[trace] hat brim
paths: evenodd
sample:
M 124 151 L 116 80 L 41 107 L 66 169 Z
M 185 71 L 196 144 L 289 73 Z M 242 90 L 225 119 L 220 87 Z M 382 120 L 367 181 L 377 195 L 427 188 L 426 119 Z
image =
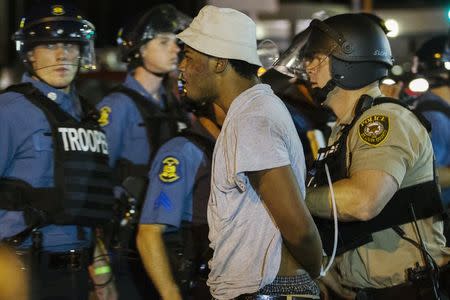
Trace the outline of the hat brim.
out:
M 178 38 L 190 47 L 205 54 L 217 57 L 229 59 L 233 59 L 245 61 L 253 65 L 262 66 L 262 65 L 256 51 L 256 46 L 252 47 L 246 44 L 237 44 L 231 45 L 230 41 L 223 40 L 210 36 L 203 34 L 205 33 L 198 32 L 189 27 L 185 30 L 177 35 Z

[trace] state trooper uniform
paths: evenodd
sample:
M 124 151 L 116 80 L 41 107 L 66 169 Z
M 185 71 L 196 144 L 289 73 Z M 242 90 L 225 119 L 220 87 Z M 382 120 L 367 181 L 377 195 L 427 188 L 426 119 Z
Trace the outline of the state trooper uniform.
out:
M 160 146 L 166 141 L 175 136 L 184 128 L 188 127 L 189 120 L 173 91 L 176 86 L 176 81 L 167 73 L 159 73 L 149 68 L 141 54 L 141 48 L 160 36 L 166 37 L 174 41 L 175 33 L 180 31 L 190 23 L 190 18 L 178 11 L 173 6 L 165 4 L 157 6 L 149 10 L 136 22 L 119 30 L 117 42 L 121 53 L 123 62 L 127 63 L 129 71 L 123 84 L 113 89 L 97 106 L 100 113 L 99 121 L 107 136 L 110 154 L 110 165 L 114 171 L 114 181 L 116 186 L 124 185 L 128 195 L 124 195 L 120 188 L 116 188 L 116 196 L 120 198 L 117 213 L 118 223 L 112 230 L 112 246 L 115 250 L 118 265 L 116 277 L 124 278 L 118 284 L 119 292 L 125 293 L 133 297 L 154 297 L 148 279 L 136 250 L 135 241 L 136 226 L 140 210 L 147 185 L 147 175 L 153 157 Z M 135 76 L 136 68 L 140 68 L 157 77 L 162 78 L 162 82 L 156 94 L 150 94 Z M 133 205 L 130 206 L 130 195 L 133 195 Z
M 209 299 L 209 290 L 206 284 L 208 269 L 207 263 L 213 252 L 209 248 L 207 214 L 207 205 L 209 197 L 211 172 L 211 161 L 215 140 L 199 123 L 194 123 L 191 129 L 183 131 L 180 135 L 170 140 L 161 146 L 156 155 L 149 173 L 149 184 L 140 219 L 140 224 L 163 224 L 167 226 L 163 237 L 167 248 L 173 274 L 180 289 L 185 299 Z
M 30 268 L 32 299 L 46 299 L 52 297 L 59 299 L 87 299 L 88 289 L 88 276 L 87 267 L 90 262 L 93 247 L 92 228 L 108 222 L 112 217 L 113 196 L 112 191 L 111 171 L 108 165 L 108 148 L 105 134 L 97 123 L 98 113 L 78 97 L 72 86 L 68 93 L 51 85 L 37 75 L 27 54 L 37 46 L 60 43 L 66 47 L 66 43 L 79 45 L 78 68 L 93 66 L 93 43 L 95 28 L 74 6 L 65 2 L 52 2 L 33 7 L 27 17 L 23 18 L 19 30 L 13 35 L 18 51 L 28 70 L 20 84 L 11 86 L 0 94 L 0 199 L 0 240 L 14 247 L 24 260 L 26 268 Z
M 444 271 L 450 258 L 450 249 L 446 248 L 442 227 L 443 206 L 436 180 L 431 142 L 428 135 L 429 123 L 419 114 L 415 114 L 397 100 L 378 96 L 370 89 L 356 103 L 352 110 L 339 117 L 326 148 L 320 150 L 315 172 L 310 181 L 310 187 L 328 186 L 326 164 L 333 183 L 349 178 L 358 171 L 377 170 L 387 173 L 398 183 L 399 188 L 379 214 L 367 221 L 338 222 L 337 256 L 333 271 L 340 284 L 356 291 L 358 299 L 436 299 L 445 295 L 444 291 L 437 288 L 440 274 L 440 287 L 448 285 L 448 277 Z M 384 33 L 378 25 L 366 17 L 355 14 L 343 14 L 322 21 L 314 20 L 309 27 L 309 35 L 304 41 L 299 42 L 297 55 L 306 62 L 319 54 L 325 55 L 330 62 L 330 79 L 324 86 L 314 88 L 315 99 L 322 102 L 329 101 L 329 95 L 336 87 L 346 90 L 357 90 L 363 88 L 387 75 L 388 66 L 392 66 L 390 46 Z M 334 222 L 316 216 L 315 220 L 321 235 L 325 252 L 331 257 L 333 250 Z M 308 63 L 297 63 L 292 72 L 304 73 L 308 67 Z M 421 236 L 417 238 L 417 227 Z M 311 193 L 314 198 L 314 188 Z

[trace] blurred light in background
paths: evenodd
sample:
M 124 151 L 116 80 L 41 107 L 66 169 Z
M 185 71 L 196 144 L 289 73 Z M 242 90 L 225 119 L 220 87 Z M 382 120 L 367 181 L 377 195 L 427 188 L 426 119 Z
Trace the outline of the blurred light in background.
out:
M 450 62 L 446 62 L 445 61 L 444 66 L 446 70 L 450 70 Z
M 387 34 L 388 37 L 397 37 L 399 33 L 399 25 L 397 21 L 393 19 L 388 19 L 385 21 L 385 25 L 389 31 Z
M 409 83 L 408 87 L 411 91 L 416 92 L 424 92 L 428 90 L 429 88 L 429 84 L 427 80 L 423 78 L 416 78 Z
M 399 65 L 394 65 L 391 70 L 392 74 L 396 76 L 399 76 L 403 74 L 403 68 Z
M 390 86 L 396 84 L 396 81 L 392 80 L 394 79 L 389 78 L 385 78 L 382 82 L 382 84 L 388 85 Z

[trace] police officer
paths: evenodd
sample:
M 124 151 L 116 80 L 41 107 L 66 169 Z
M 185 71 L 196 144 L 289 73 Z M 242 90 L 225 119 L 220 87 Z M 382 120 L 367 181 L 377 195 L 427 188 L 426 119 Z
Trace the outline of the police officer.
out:
M 422 76 L 430 83 L 430 89 L 419 97 L 411 100 L 409 104 L 413 106 L 415 110 L 420 111 L 431 124 L 432 128 L 431 135 L 431 139 L 438 169 L 439 177 L 439 182 L 441 186 L 443 199 L 447 207 L 450 205 L 450 32 L 449 34 L 437 36 L 428 40 L 417 50 L 412 69 L 416 76 Z
M 121 197 L 118 213 L 123 225 L 115 229 L 113 246 L 117 251 L 118 265 L 116 277 L 122 279 L 117 281 L 120 294 L 125 294 L 132 298 L 150 298 L 155 297 L 151 289 L 151 285 L 139 258 L 135 244 L 135 227 L 138 221 L 139 210 L 146 190 L 146 183 L 141 180 L 147 177 L 152 157 L 161 144 L 177 134 L 179 130 L 187 127 L 188 119 L 174 93 L 176 82 L 171 73 L 176 70 L 180 50 L 175 35 L 190 23 L 190 19 L 170 5 L 164 4 L 152 8 L 129 27 L 125 27 L 119 31 L 118 41 L 123 61 L 127 63 L 129 71 L 124 83 L 115 89 L 97 105 L 100 112 L 100 123 L 107 134 L 110 156 L 110 165 L 114 170 L 114 181 L 117 186 L 134 181 L 131 193 L 139 200 L 132 207 L 128 206 L 130 197 Z M 124 217 L 128 214 L 133 218 Z
M 316 219 L 326 253 L 332 258 L 337 254 L 334 266 L 323 281 L 342 296 L 352 298 L 363 299 L 438 299 L 440 295 L 438 266 L 445 266 L 450 259 L 450 249 L 446 248 L 442 228 L 441 214 L 443 210 L 433 167 L 433 151 L 423 117 L 416 115 L 397 101 L 382 96 L 379 87 L 379 80 L 387 75 L 387 71 L 392 65 L 391 49 L 385 34 L 377 24 L 366 17 L 356 14 L 343 14 L 329 18 L 324 21 L 313 20 L 309 28 L 310 33 L 301 49 L 302 65 L 298 70 L 305 70 L 313 87 L 315 99 L 332 109 L 338 118 L 327 147 L 320 152 L 315 175 L 306 196 L 307 206 Z M 336 203 L 339 235 L 334 240 L 333 204 Z M 331 189 L 327 188 L 329 175 L 333 184 Z
M 88 276 L 87 267 L 92 254 L 93 236 L 91 228 L 106 222 L 111 218 L 113 201 L 111 175 L 108 163 L 108 148 L 105 135 L 97 122 L 98 114 L 77 96 L 72 84 L 80 69 L 94 66 L 94 47 L 95 28 L 74 6 L 63 1 L 42 1 L 39 5 L 32 7 L 28 15 L 21 19 L 19 30 L 13 35 L 17 51 L 27 70 L 20 85 L 11 86 L 0 94 L 0 199 L 0 240 L 13 246 L 22 257 L 27 268 L 31 267 L 31 299 L 88 299 Z
M 212 104 L 197 105 L 192 102 L 187 102 L 198 118 L 198 122 L 194 122 L 191 130 L 184 130 L 181 135 L 168 141 L 158 150 L 149 173 L 149 186 L 141 216 L 137 239 L 137 245 L 147 271 L 163 299 L 210 299 L 210 294 L 206 282 L 208 271 L 207 263 L 210 257 L 208 234 L 208 227 L 206 210 L 210 191 L 211 161 L 215 140 L 218 135 L 225 116 L 219 107 Z
M 106 132 L 110 148 L 110 164 L 115 170 L 117 181 L 122 182 L 127 176 L 146 176 L 148 171 L 152 153 L 165 141 L 172 137 L 181 129 L 186 127 L 186 118 L 173 92 L 175 86 L 171 86 L 171 72 L 176 70 L 180 48 L 174 35 L 190 23 L 190 19 L 170 5 L 165 4 L 154 7 L 147 12 L 136 22 L 132 28 L 124 28 L 119 31 L 118 41 L 123 61 L 128 63 L 128 73 L 124 83 L 103 99 L 97 106 L 100 112 L 100 122 Z

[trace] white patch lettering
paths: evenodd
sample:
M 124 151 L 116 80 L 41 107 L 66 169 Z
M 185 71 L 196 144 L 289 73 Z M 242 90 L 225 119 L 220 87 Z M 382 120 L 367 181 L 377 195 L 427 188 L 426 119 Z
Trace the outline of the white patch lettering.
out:
M 61 135 L 63 142 L 64 146 L 64 150 L 67 151 L 69 150 L 69 147 L 67 137 L 67 133 L 68 129 L 66 128 L 58 128 L 58 130 L 61 134 Z
M 73 128 L 69 128 L 68 131 L 69 139 L 70 143 L 70 147 L 72 151 L 81 151 L 81 149 L 80 145 L 78 141 L 78 137 L 77 130 Z
M 81 146 L 82 151 L 86 152 L 87 151 L 89 150 L 88 139 L 86 131 L 82 128 L 79 128 L 78 131 L 78 139 Z

